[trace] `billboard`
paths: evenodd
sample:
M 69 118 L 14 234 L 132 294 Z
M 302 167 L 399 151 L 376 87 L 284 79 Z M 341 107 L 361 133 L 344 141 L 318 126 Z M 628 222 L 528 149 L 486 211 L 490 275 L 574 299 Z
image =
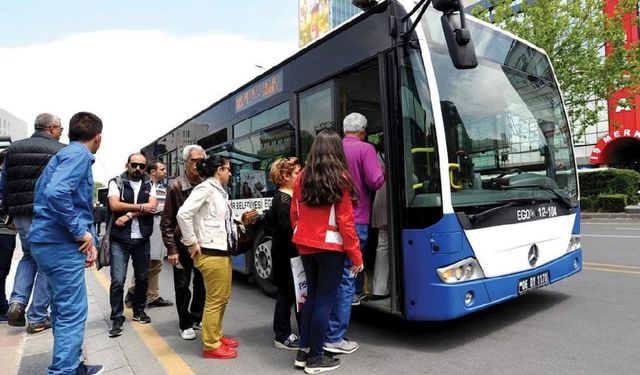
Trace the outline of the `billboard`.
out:
M 299 46 L 302 47 L 312 42 L 327 33 L 331 30 L 331 7 L 330 0 L 299 0 Z

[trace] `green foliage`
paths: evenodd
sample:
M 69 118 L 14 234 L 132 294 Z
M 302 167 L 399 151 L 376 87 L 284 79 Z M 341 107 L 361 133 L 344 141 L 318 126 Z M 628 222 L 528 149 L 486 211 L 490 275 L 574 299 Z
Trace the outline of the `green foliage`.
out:
M 638 199 L 637 192 L 640 187 L 640 173 L 632 170 L 616 169 L 604 169 L 602 170 L 583 172 L 579 173 L 579 178 L 581 197 L 581 208 L 586 211 L 591 211 L 616 212 L 624 211 L 624 207 L 619 211 L 619 204 L 632 205 L 638 203 Z M 625 199 L 619 199 L 620 195 Z
M 635 8 L 637 0 L 620 0 L 616 8 L 616 15 L 610 19 L 604 11 L 605 0 L 552 0 L 522 1 L 520 11 L 517 15 L 511 7 L 512 0 L 492 0 L 493 7 L 491 12 L 481 7 L 476 7 L 473 12 L 475 16 L 490 21 L 544 49 L 550 57 L 567 106 L 575 138 L 581 137 L 586 127 L 598 122 L 599 112 L 605 109 L 602 103 L 623 87 L 634 88 L 630 94 L 637 93 L 640 86 L 640 48 L 637 43 L 625 48 L 626 38 L 622 22 L 623 15 L 634 17 L 634 24 L 640 24 Z M 605 58 L 604 52 L 605 41 L 612 50 Z
M 595 204 L 597 211 L 602 212 L 624 212 L 624 208 L 628 205 L 628 197 L 623 194 L 603 194 L 598 196 L 595 200 Z
M 105 185 L 100 182 L 96 181 L 94 181 L 93 194 L 93 201 L 94 203 L 97 202 L 97 193 L 98 189 L 106 187 Z

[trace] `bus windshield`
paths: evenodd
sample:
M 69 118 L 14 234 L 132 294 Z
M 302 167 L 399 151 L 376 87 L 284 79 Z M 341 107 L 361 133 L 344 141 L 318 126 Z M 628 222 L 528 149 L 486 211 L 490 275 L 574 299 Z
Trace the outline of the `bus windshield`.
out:
M 423 23 L 438 87 L 446 137 L 451 192 L 454 209 L 467 212 L 474 207 L 501 203 L 511 200 L 533 199 L 560 200 L 572 205 L 577 198 L 576 172 L 569 128 L 559 90 L 548 57 L 538 50 L 507 35 L 473 20 L 467 20 L 478 58 L 478 68 L 458 71 L 452 64 L 442 32 L 439 16 L 435 11 L 429 11 Z

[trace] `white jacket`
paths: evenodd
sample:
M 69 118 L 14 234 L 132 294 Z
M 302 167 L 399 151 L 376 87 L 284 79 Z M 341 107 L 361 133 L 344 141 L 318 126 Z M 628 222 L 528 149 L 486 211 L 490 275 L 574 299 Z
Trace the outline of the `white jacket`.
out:
M 201 248 L 206 248 L 225 251 L 228 251 L 227 238 L 227 233 L 225 225 L 225 217 L 227 208 L 228 194 L 222 186 L 219 181 L 213 178 L 208 179 L 196 186 L 179 210 L 177 214 L 177 220 L 181 230 L 182 238 L 181 242 L 186 246 L 190 246 L 198 243 Z M 232 225 L 232 230 L 235 230 L 235 225 Z

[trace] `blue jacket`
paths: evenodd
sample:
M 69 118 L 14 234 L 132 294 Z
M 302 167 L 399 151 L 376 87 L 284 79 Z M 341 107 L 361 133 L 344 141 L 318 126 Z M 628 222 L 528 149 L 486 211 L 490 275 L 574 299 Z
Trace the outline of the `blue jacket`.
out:
M 86 146 L 78 142 L 71 142 L 69 146 L 64 148 L 51 158 L 44 171 L 36 183 L 34 205 L 34 216 L 27 238 L 34 243 L 64 243 L 75 242 L 83 238 L 86 232 L 92 232 L 93 216 L 92 202 L 93 186 L 92 165 L 95 159 L 94 155 L 88 150 Z

